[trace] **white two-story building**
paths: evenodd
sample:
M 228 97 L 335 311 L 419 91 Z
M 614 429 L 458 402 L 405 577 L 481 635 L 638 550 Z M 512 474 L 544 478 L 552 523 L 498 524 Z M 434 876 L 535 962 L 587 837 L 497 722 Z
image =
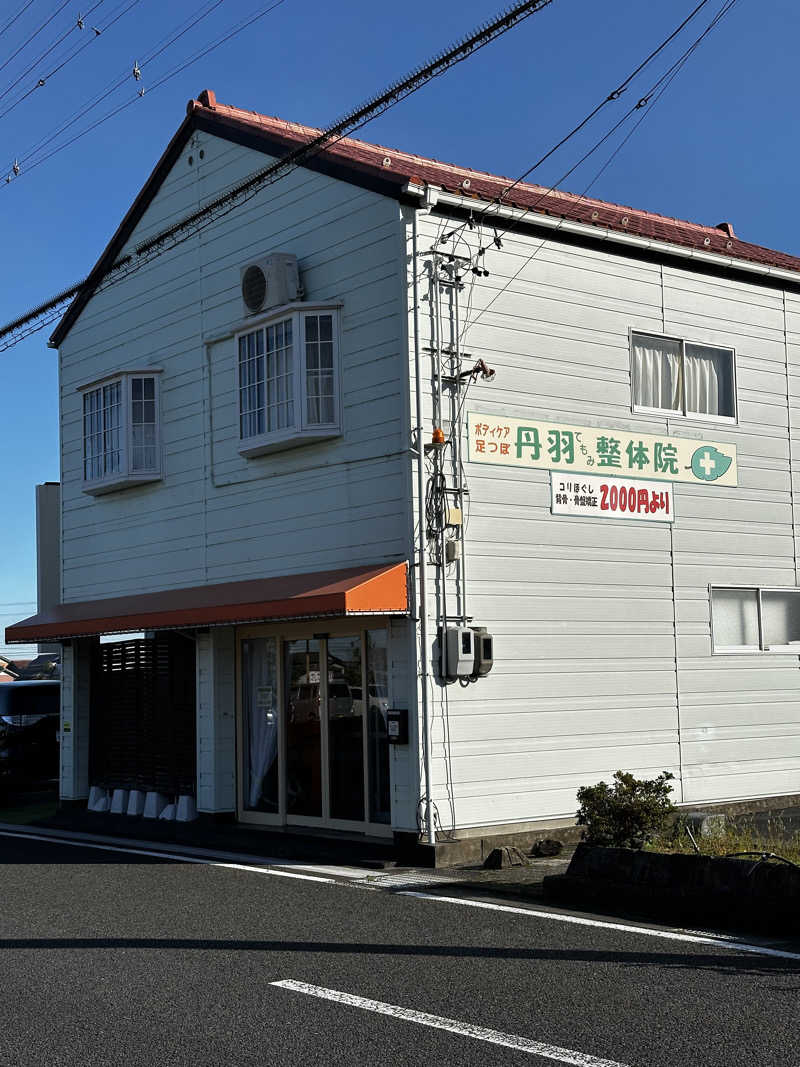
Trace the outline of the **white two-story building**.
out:
M 508 180 L 350 139 L 334 142 L 174 244 L 163 232 L 319 132 L 217 102 L 208 90 L 198 98 L 50 341 L 59 351 L 61 440 L 61 605 L 8 628 L 7 641 L 64 643 L 61 796 L 139 814 L 149 792 L 151 816 L 181 796 L 184 809 L 273 826 L 330 828 L 366 835 L 477 836 L 537 828 L 573 818 L 578 787 L 625 769 L 646 777 L 672 770 L 677 802 L 690 806 L 800 794 L 800 623 L 797 434 L 800 417 L 800 260 L 741 241 L 730 225 L 701 226 Z

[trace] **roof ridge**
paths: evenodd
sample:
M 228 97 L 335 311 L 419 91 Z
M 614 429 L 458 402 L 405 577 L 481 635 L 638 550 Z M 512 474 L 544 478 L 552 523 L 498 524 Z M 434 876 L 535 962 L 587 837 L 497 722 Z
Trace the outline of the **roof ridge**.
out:
M 396 158 L 401 158 L 408 162 L 443 168 L 449 171 L 494 182 L 507 184 L 543 197 L 561 198 L 590 205 L 616 209 L 656 220 L 675 223 L 705 232 L 720 234 L 718 226 L 665 214 L 647 209 L 564 190 L 554 186 L 543 186 L 461 164 L 447 162 L 399 148 L 347 136 L 336 139 L 330 148 L 352 146 L 369 150 L 392 153 Z M 278 126 L 299 136 L 315 137 L 323 133 L 324 129 L 251 110 L 216 102 L 209 110 L 242 118 L 263 127 L 273 128 Z

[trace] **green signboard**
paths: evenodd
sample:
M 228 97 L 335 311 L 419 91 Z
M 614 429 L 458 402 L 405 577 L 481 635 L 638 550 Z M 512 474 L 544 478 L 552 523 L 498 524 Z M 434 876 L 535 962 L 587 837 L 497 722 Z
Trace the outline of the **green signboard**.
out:
M 525 420 L 468 412 L 468 457 L 471 462 L 495 464 L 509 467 L 557 470 L 701 484 L 737 485 L 736 447 L 724 442 L 645 434 L 626 430 L 579 426 L 543 421 Z

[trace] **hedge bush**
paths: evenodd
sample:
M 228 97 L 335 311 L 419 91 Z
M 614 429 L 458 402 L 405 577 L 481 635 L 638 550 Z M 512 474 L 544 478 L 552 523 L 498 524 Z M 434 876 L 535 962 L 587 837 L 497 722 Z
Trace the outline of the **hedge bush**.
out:
M 626 772 L 616 771 L 613 787 L 602 781 L 594 785 L 580 788 L 576 794 L 580 806 L 576 816 L 578 824 L 584 826 L 583 839 L 587 844 L 640 849 L 656 835 L 663 832 L 669 818 L 676 810 L 670 799 L 671 789 L 670 783 L 675 776 L 666 770 L 654 779 L 638 779 Z

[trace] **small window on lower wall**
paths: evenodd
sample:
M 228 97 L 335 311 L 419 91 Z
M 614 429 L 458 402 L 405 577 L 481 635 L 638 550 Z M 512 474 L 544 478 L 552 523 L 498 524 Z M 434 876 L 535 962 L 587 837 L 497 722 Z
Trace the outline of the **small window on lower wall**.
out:
M 732 588 L 711 588 L 712 652 L 717 653 L 789 652 L 800 656 L 800 589 Z

